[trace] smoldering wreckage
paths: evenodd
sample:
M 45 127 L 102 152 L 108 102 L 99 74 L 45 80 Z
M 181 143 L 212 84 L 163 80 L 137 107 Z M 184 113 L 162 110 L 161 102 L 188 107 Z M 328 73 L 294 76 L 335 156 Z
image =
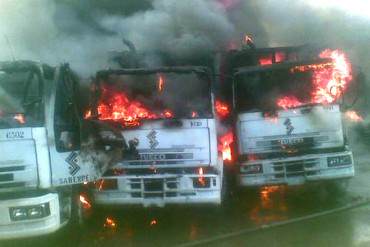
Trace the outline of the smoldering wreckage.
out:
M 306 46 L 290 47 L 256 48 L 251 37 L 247 36 L 242 48 L 215 52 L 184 58 L 153 51 L 140 53 L 129 41 L 123 40 L 130 50 L 114 54 L 115 69 L 99 70 L 90 85 L 88 105 L 82 105 L 78 78 L 67 63 L 56 67 L 32 61 L 13 61 L 0 63 L 0 148 L 2 152 L 0 159 L 0 239 L 36 236 L 54 232 L 67 224 L 78 224 L 87 219 L 92 207 L 100 205 L 128 205 L 163 206 L 170 204 L 221 204 L 227 197 L 229 177 L 236 177 L 240 186 L 264 186 L 280 184 L 295 185 L 318 181 L 349 178 L 354 176 L 353 156 L 345 135 L 344 117 L 359 123 L 363 118 L 352 107 L 360 96 L 359 87 L 361 77 L 351 65 L 345 53 L 339 50 Z M 162 67 L 149 68 L 145 62 L 146 56 L 160 56 L 164 62 Z M 113 221 L 107 218 L 106 224 L 113 225 Z

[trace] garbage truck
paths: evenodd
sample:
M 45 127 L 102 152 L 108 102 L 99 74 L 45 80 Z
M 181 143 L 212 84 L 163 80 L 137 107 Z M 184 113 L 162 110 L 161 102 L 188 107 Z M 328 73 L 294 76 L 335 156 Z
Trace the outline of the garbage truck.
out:
M 310 182 L 350 178 L 354 176 L 354 164 L 352 152 L 347 142 L 345 127 L 342 117 L 342 102 L 348 86 L 352 79 L 351 66 L 345 54 L 339 50 L 325 49 L 317 53 L 309 52 L 301 47 L 288 47 L 259 49 L 254 47 L 246 50 L 236 51 L 229 57 L 227 67 L 230 89 L 231 100 L 233 107 L 233 126 L 235 130 L 235 150 L 238 169 L 238 175 L 239 184 L 243 186 L 260 186 L 280 184 L 295 185 Z
M 82 133 L 83 119 L 79 109 L 78 81 L 76 76 L 66 63 L 56 67 L 32 61 L 11 61 L 0 63 L 0 240 L 7 239 L 29 237 L 52 233 L 71 222 L 77 222 L 83 209 L 76 186 L 99 178 L 105 167 L 101 162 L 105 153 L 99 154 L 99 150 L 90 153 L 80 151 L 85 139 L 93 143 L 85 145 L 91 150 L 97 144 L 91 135 Z M 104 160 L 104 164 L 109 163 Z
M 222 155 L 217 149 L 217 135 L 212 86 L 212 72 L 206 66 L 180 66 L 176 65 L 150 68 L 137 66 L 133 68 L 109 69 L 98 72 L 92 86 L 91 106 L 85 117 L 96 121 L 100 121 L 120 129 L 122 135 L 127 142 L 127 148 L 130 152 L 108 170 L 101 179 L 95 183 L 94 192 L 94 203 L 98 205 L 128 205 L 157 206 L 162 207 L 169 204 L 211 204 L 216 205 L 221 203 L 221 195 L 223 175 L 223 166 Z

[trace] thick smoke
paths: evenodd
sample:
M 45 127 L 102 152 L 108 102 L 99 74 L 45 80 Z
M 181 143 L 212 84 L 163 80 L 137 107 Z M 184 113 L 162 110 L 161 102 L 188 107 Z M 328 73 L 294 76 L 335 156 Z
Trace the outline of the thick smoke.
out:
M 189 0 L 185 1 L 169 0 L 129 0 L 125 1 L 107 0 L 103 1 L 93 0 L 72 1 L 68 0 L 35 0 L 31 1 L 17 0 L 0 0 L 0 44 L 2 48 L 0 60 L 19 59 L 32 59 L 54 64 L 66 61 L 77 71 L 84 76 L 92 75 L 96 70 L 107 68 L 108 51 L 119 51 L 124 48 L 121 39 L 131 40 L 139 50 L 155 50 L 171 52 L 180 55 L 197 54 L 201 51 L 222 49 L 231 45 L 238 46 L 244 33 L 249 33 L 254 36 L 257 47 L 269 46 L 315 44 L 343 48 L 348 52 L 355 68 L 361 67 L 364 72 L 370 71 L 370 64 L 369 60 L 370 20 L 369 14 L 361 10 L 361 2 L 366 8 L 365 0 L 354 0 L 351 5 L 335 4 L 331 1 L 303 0 L 294 1 L 288 0 L 268 0 L 264 1 L 252 0 Z
M 286 46 L 308 44 L 325 47 L 330 47 L 342 49 L 348 54 L 353 66 L 354 78 L 355 83 L 364 83 L 359 86 L 361 94 L 357 103 L 358 110 L 365 115 L 370 106 L 367 99 L 370 98 L 369 92 L 370 64 L 370 48 L 369 44 L 370 38 L 370 14 L 365 10 L 370 6 L 367 0 L 355 0 L 350 2 L 325 0 L 320 1 L 314 0 L 299 0 L 295 1 L 287 0 L 269 0 L 263 1 L 253 0 L 235 1 L 233 2 L 238 2 L 238 6 L 229 10 L 228 14 L 229 18 L 233 22 L 236 31 L 242 30 L 246 26 L 248 26 L 247 30 L 243 30 L 250 33 L 255 36 L 256 46 Z M 254 29 L 249 27 L 254 25 Z
M 358 66 L 360 65 L 365 68 L 370 69 L 368 59 L 370 52 L 369 42 L 370 38 L 370 16 L 362 16 L 350 9 L 341 8 L 341 1 L 337 1 L 337 5 L 325 5 L 325 2 L 331 1 L 321 1 L 321 5 L 313 4 L 318 1 L 308 0 L 291 1 L 287 0 L 278 1 L 270 0 L 261 2 L 254 0 L 254 6 L 259 15 L 259 20 L 262 24 L 264 28 L 264 32 L 268 35 L 269 45 L 291 45 L 308 43 L 326 45 L 343 48 L 349 53 L 354 64 Z M 353 1 L 352 5 L 358 4 L 362 1 Z
M 84 1 L 77 3 L 73 1 L 60 1 L 36 0 L 32 1 L 10 0 L 2 0 L 0 14 L 0 43 L 3 48 L 0 56 L 0 60 L 15 59 L 34 59 L 54 64 L 65 61 L 69 61 L 74 69 L 86 76 L 107 66 L 108 51 L 119 50 L 123 48 L 122 37 L 132 41 L 141 50 L 164 50 L 178 54 L 187 54 L 200 50 L 213 50 L 225 45 L 234 32 L 233 24 L 227 19 L 225 9 L 218 1 L 200 1 L 194 0 L 184 1 L 164 0 L 146 1 L 136 4 L 131 1 L 122 4 L 121 11 L 117 8 L 112 8 L 118 1 L 105 1 L 105 8 L 97 1 Z M 135 11 L 130 10 L 123 7 L 129 7 Z

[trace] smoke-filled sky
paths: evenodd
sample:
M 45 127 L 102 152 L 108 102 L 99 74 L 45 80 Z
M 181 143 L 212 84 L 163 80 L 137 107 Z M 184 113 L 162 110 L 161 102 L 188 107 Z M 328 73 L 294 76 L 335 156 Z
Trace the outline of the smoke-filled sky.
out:
M 175 0 L 127 0 L 123 1 L 111 0 L 34 0 L 30 1 L 20 0 L 0 0 L 0 60 L 10 60 L 13 56 L 17 59 L 32 59 L 55 64 L 68 61 L 73 68 L 85 76 L 93 74 L 95 70 L 107 67 L 107 52 L 124 48 L 121 39 L 123 37 L 134 42 L 139 50 L 166 50 L 179 54 L 190 54 L 197 51 L 222 49 L 232 43 L 239 44 L 244 32 L 254 35 L 258 47 L 273 45 L 326 44 L 346 49 L 355 65 L 361 65 L 365 71 L 370 71 L 370 3 L 366 0 L 343 0 L 196 0 L 179 1 Z

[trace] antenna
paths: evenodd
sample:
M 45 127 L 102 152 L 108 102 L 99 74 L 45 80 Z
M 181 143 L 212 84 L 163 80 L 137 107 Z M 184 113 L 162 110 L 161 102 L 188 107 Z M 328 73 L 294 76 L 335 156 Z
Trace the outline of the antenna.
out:
M 4 34 L 4 37 L 7 43 L 7 44 L 9 47 L 11 55 L 11 58 L 14 60 L 12 61 L 16 61 L 15 56 L 14 49 L 8 38 L 6 34 Z

